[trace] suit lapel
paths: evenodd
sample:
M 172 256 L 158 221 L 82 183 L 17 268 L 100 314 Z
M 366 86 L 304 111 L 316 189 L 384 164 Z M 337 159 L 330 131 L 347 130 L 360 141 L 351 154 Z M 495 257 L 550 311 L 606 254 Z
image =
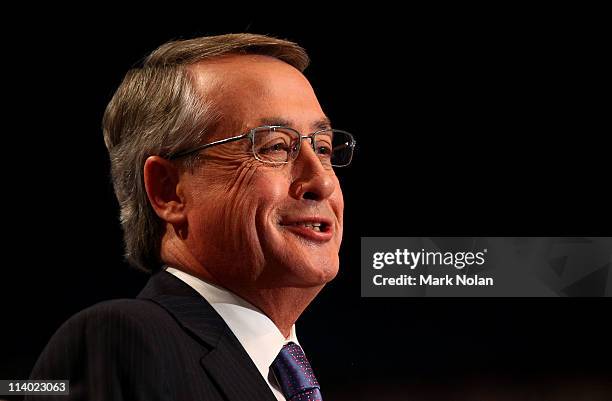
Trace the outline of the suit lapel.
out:
M 152 276 L 137 298 L 152 300 L 168 311 L 179 323 L 182 327 L 204 342 L 209 350 L 200 360 L 202 366 L 216 383 L 229 401 L 277 401 L 256 367 L 242 346 L 221 317 L 203 297 L 188 285 L 170 273 L 163 271 Z

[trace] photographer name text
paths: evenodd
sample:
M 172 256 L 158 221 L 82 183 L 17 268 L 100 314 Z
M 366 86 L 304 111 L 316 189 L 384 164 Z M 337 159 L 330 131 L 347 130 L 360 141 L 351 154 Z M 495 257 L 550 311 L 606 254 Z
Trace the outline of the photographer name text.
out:
M 404 274 L 396 277 L 385 277 L 382 275 L 373 275 L 373 281 L 374 285 L 379 286 L 494 286 L 494 279 L 490 277 L 481 277 L 477 275 L 471 276 L 463 274 L 458 274 L 454 276 L 448 275 L 440 277 L 429 274 L 427 275 L 423 274 L 413 275 Z

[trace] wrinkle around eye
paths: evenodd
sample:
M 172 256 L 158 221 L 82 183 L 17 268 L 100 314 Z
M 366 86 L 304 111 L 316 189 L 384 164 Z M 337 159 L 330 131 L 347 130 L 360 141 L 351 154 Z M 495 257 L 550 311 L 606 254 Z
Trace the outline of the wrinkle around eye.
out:
M 231 180 L 228 183 L 228 191 L 233 192 L 238 190 L 246 186 L 250 186 L 253 179 L 258 172 L 263 166 L 260 162 L 253 158 L 242 163 L 241 162 L 240 168 L 236 169 Z
M 213 148 L 205 149 L 201 154 L 201 158 L 205 164 L 216 166 L 225 167 L 229 166 L 234 170 L 238 165 L 248 161 L 252 156 L 249 149 L 243 149 L 239 147 L 229 146 L 232 144 L 224 144 Z

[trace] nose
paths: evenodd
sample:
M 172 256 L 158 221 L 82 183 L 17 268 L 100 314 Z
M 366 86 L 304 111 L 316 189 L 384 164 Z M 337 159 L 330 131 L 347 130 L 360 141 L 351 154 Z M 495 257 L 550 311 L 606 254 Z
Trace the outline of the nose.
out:
M 302 143 L 299 154 L 293 162 L 292 171 L 292 181 L 290 189 L 291 195 L 296 199 L 302 199 L 320 201 L 327 199 L 333 194 L 336 184 L 334 169 L 326 169 L 323 165 L 313 149 L 312 145 L 313 137 L 306 137 L 301 140 L 308 140 L 308 143 Z

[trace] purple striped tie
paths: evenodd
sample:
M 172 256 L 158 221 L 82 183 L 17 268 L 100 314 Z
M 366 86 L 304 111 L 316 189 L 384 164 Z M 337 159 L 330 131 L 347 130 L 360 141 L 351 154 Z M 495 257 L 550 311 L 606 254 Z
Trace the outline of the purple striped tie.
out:
M 272 368 L 275 374 L 285 398 L 289 401 L 322 401 L 320 387 L 309 363 L 301 347 L 293 342 L 284 345 L 284 346 L 272 364 Z

